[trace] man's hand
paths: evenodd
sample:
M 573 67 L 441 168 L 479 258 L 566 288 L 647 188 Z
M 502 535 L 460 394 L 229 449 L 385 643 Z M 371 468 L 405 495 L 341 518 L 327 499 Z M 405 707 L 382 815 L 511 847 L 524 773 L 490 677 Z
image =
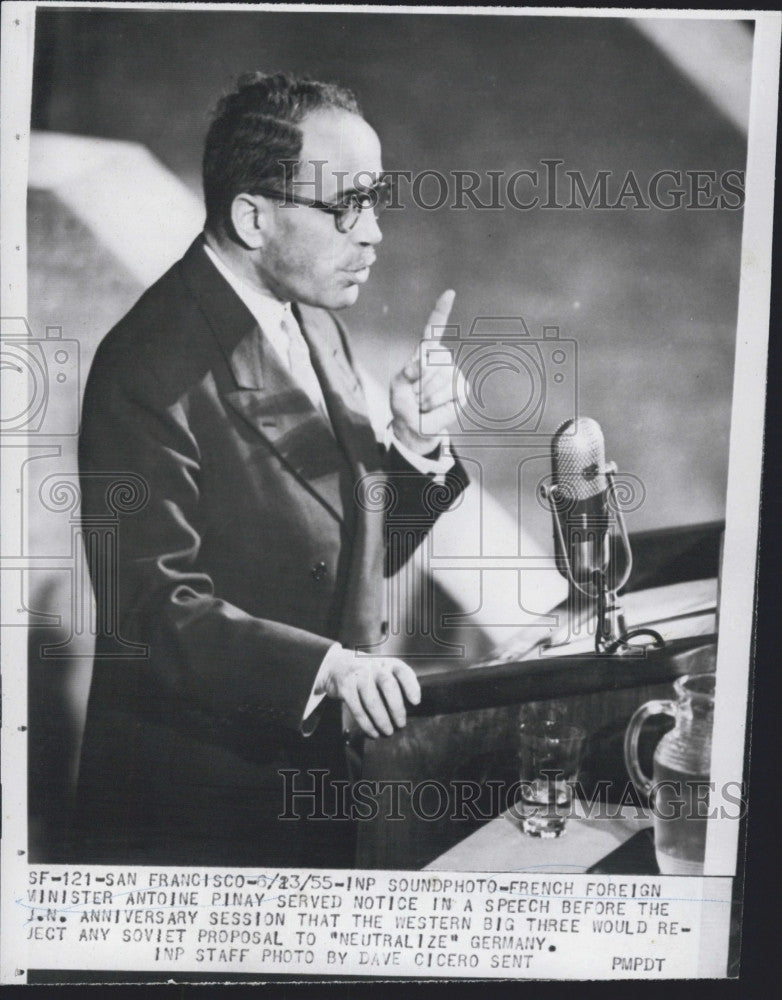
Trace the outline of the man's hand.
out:
M 440 296 L 428 320 L 424 333 L 424 338 L 413 356 L 391 382 L 390 399 L 393 432 L 400 442 L 418 454 L 427 454 L 436 448 L 445 429 L 453 421 L 454 411 L 455 372 L 448 348 L 439 346 L 443 327 L 447 324 L 456 293 L 449 289 Z M 426 353 L 436 348 L 437 364 L 425 365 Z
M 405 697 L 416 706 L 420 701 L 420 687 L 414 671 L 406 664 L 400 660 L 388 657 L 365 657 L 348 650 L 342 650 L 328 662 L 328 672 L 323 680 L 325 693 L 330 697 L 344 701 L 365 734 L 375 739 L 382 733 L 390 737 L 395 728 L 403 728 L 406 723 Z

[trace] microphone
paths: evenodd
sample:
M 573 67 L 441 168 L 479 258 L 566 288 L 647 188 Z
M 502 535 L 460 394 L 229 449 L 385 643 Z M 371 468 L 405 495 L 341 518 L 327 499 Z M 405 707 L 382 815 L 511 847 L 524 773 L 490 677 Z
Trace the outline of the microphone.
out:
M 552 472 L 552 513 L 555 520 L 554 536 L 556 564 L 560 573 L 567 578 L 572 575 L 579 588 L 589 588 L 596 572 L 606 572 L 610 559 L 611 510 L 608 500 L 609 485 L 606 470 L 604 437 L 599 424 L 593 419 L 585 417 L 568 421 L 560 426 L 554 435 L 551 446 Z
M 552 471 L 550 485 L 542 484 L 539 490 L 551 509 L 554 529 L 555 559 L 558 570 L 572 585 L 571 598 L 578 592 L 596 604 L 595 650 L 599 653 L 630 652 L 629 639 L 643 635 L 651 637 L 657 646 L 664 646 L 664 640 L 655 630 L 645 629 L 626 632 L 623 614 L 616 594 L 626 583 L 632 569 L 632 552 L 614 485 L 615 463 L 606 463 L 604 437 L 599 424 L 591 418 L 582 417 L 570 420 L 561 425 L 554 434 L 551 447 Z M 612 540 L 617 526 L 622 544 L 624 566 L 616 566 L 617 556 Z

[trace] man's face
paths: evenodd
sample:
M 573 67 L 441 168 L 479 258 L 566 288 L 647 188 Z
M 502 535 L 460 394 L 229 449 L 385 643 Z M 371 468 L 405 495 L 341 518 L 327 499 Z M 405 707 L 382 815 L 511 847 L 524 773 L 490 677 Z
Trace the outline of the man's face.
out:
M 358 298 L 359 286 L 367 281 L 375 256 L 374 247 L 383 238 L 371 208 L 363 210 L 354 227 L 346 233 L 338 232 L 334 216 L 312 207 L 279 203 L 272 209 L 269 229 L 258 257 L 257 269 L 260 279 L 278 298 L 333 309 L 340 309 L 353 304 Z M 369 187 L 382 171 L 380 142 L 374 130 L 361 117 L 342 110 L 330 109 L 309 114 L 302 123 L 303 142 L 292 194 L 327 203 L 336 202 L 343 193 L 355 187 Z

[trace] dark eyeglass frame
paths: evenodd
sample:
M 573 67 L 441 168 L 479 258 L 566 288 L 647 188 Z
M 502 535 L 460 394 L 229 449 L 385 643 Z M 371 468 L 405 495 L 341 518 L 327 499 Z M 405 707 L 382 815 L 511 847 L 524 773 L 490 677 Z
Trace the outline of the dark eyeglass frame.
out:
M 391 184 L 386 181 L 382 181 L 364 190 L 354 189 L 343 195 L 343 201 L 351 200 L 350 204 L 328 203 L 292 194 L 265 188 L 255 188 L 252 193 L 271 198 L 279 199 L 282 206 L 293 204 L 305 207 L 310 207 L 333 216 L 337 230 L 342 233 L 347 233 L 354 228 L 364 210 L 370 208 L 374 209 L 376 218 L 387 206 L 391 198 Z M 344 221 L 352 215 L 350 223 Z

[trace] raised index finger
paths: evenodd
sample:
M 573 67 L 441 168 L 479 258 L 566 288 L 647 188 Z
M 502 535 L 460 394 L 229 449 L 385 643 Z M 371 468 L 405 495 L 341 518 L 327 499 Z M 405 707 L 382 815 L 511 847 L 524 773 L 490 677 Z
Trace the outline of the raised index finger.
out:
M 443 335 L 443 328 L 447 324 L 455 298 L 455 291 L 450 289 L 442 293 L 437 302 L 428 319 L 424 334 L 424 339 L 430 339 L 439 340 Z

